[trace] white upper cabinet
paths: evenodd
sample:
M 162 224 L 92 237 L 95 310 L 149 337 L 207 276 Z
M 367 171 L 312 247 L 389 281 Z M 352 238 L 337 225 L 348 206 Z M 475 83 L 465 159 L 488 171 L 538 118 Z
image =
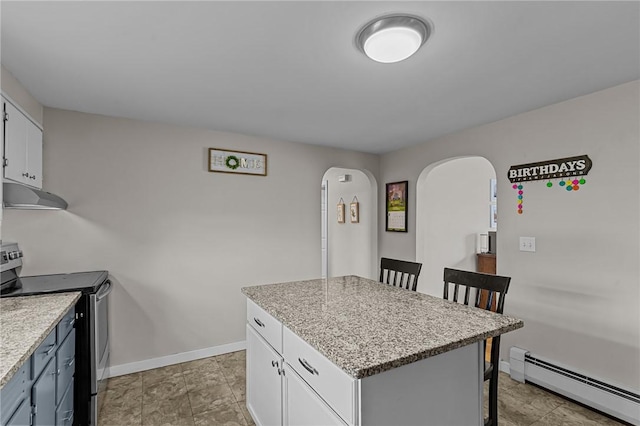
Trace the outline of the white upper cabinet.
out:
M 4 170 L 4 178 L 41 189 L 42 185 L 42 149 L 43 131 L 19 110 L 9 102 L 3 99 L 4 113 L 4 150 L 5 165 Z

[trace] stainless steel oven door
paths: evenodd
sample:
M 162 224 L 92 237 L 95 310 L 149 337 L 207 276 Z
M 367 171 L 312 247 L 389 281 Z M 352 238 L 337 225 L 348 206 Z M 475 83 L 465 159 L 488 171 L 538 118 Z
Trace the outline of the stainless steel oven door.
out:
M 106 388 L 105 383 L 106 383 L 105 376 L 108 366 L 110 351 L 109 341 L 108 314 L 109 295 L 112 290 L 112 284 L 110 280 L 106 280 L 97 293 L 90 295 L 90 318 L 91 376 L 91 391 L 92 397 L 91 412 L 92 425 L 97 425 L 97 418 L 99 410 L 98 402 L 103 401 L 102 394 Z

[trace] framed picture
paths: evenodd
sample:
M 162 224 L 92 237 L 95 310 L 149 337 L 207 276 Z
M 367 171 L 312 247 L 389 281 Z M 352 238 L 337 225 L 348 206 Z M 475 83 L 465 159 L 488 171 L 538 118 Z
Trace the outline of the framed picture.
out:
M 350 203 L 350 219 L 351 223 L 359 223 L 359 202 L 355 201 L 355 202 Z
M 342 201 L 337 204 L 337 219 L 338 223 L 345 223 L 345 205 Z
M 408 181 L 400 181 L 402 182 L 386 183 L 386 231 L 393 232 L 407 232 L 407 195 Z
M 497 227 L 497 206 L 496 204 L 492 204 L 491 206 L 490 204 L 490 228 L 492 229 L 496 229 Z
M 490 179 L 490 202 L 495 203 L 497 202 L 497 181 L 494 177 L 494 179 Z

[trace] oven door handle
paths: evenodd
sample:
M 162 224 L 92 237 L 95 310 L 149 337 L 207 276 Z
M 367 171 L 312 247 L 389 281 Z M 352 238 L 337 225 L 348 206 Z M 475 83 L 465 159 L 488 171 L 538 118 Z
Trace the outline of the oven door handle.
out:
M 100 301 L 102 299 L 108 295 L 112 290 L 112 283 L 110 280 L 106 280 L 104 284 L 102 285 L 100 289 L 96 295 L 96 302 Z

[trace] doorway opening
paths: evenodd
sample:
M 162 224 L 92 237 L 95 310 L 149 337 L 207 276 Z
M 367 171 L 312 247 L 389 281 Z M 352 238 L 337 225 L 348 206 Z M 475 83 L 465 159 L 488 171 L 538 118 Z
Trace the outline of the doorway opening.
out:
M 331 277 L 349 275 L 356 275 L 368 278 L 375 279 L 378 267 L 377 262 L 378 251 L 377 224 L 377 183 L 373 175 L 367 170 L 352 169 L 333 167 L 326 171 L 322 179 L 321 189 L 322 247 L 322 277 Z M 344 204 L 344 221 L 338 221 L 338 204 Z M 351 203 L 357 203 L 358 213 L 356 217 L 351 216 Z
M 440 297 L 442 293 L 443 271 L 444 267 L 448 267 L 472 271 L 476 270 L 476 257 L 480 250 L 480 235 L 496 231 L 497 201 L 495 168 L 485 157 L 469 156 L 447 159 L 427 166 L 418 177 L 416 193 L 416 261 L 423 263 L 422 273 L 426 276 L 421 276 L 418 291 Z

